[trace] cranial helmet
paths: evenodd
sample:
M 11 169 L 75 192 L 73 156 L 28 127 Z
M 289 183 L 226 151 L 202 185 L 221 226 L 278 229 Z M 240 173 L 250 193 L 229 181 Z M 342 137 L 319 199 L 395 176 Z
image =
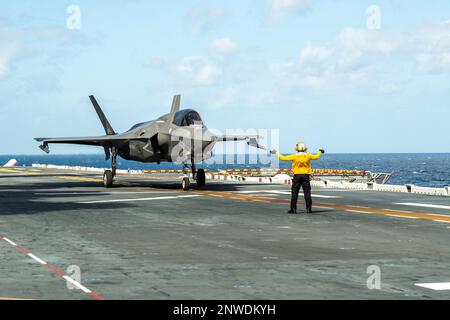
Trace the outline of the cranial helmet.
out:
M 303 142 L 300 142 L 296 144 L 296 151 L 299 152 L 305 152 L 309 149 L 305 146 L 307 145 Z

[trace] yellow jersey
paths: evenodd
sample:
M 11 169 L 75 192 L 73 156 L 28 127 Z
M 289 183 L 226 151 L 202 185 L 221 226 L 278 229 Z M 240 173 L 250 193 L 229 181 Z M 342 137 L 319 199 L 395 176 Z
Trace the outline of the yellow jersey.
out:
M 278 152 L 276 154 L 279 158 L 280 160 L 285 161 L 292 161 L 292 170 L 293 174 L 312 174 L 313 172 L 311 166 L 311 160 L 317 160 L 321 157 L 322 153 L 322 152 L 319 151 L 318 153 L 314 155 L 310 153 L 299 153 L 286 156 L 284 156 Z

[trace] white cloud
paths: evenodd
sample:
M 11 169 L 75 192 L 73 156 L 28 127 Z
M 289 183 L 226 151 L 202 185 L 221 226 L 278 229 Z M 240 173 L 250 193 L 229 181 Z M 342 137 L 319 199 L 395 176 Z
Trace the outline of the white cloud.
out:
M 228 87 L 221 89 L 218 93 L 216 99 L 215 98 L 211 104 L 211 106 L 217 109 L 219 109 L 233 106 L 233 105 L 236 101 L 239 93 L 237 89 L 233 87 Z
M 0 46 L 0 79 L 7 76 L 10 72 L 10 67 L 11 61 L 15 58 L 17 50 L 9 46 Z
M 194 33 L 201 33 L 210 30 L 222 22 L 225 16 L 225 12 L 223 8 L 206 5 L 197 5 L 191 9 L 186 18 L 188 23 L 190 27 Z
M 306 9 L 310 5 L 310 0 L 272 0 L 271 6 L 270 19 L 273 22 L 277 22 L 279 21 L 288 14 L 294 11 L 300 12 Z
M 11 24 L 0 24 L 0 78 L 6 77 L 11 74 L 11 64 L 15 62 L 18 57 L 26 59 L 40 57 L 47 58 L 51 57 L 62 58 L 62 52 L 69 52 L 71 47 L 77 44 L 87 43 L 87 38 L 76 35 L 63 28 L 43 27 L 21 27 Z M 55 60 L 52 61 L 56 64 Z
M 296 66 L 295 63 L 289 62 L 285 63 L 270 63 L 268 67 L 269 72 L 280 75 L 286 75 L 292 71 L 295 67 Z
M 212 50 L 215 52 L 219 54 L 224 54 L 222 55 L 230 54 L 237 51 L 239 47 L 233 40 L 227 37 L 224 38 L 216 39 L 211 45 Z
M 398 32 L 387 32 L 380 30 L 373 30 L 353 28 L 346 28 L 337 34 L 334 40 L 325 45 L 316 45 L 310 42 L 306 43 L 300 51 L 300 57 L 298 61 L 293 61 L 269 64 L 268 68 L 271 73 L 283 78 L 286 83 L 316 89 L 331 85 L 336 87 L 348 85 L 357 87 L 361 85 L 371 86 L 380 93 L 393 93 L 401 90 L 398 85 L 391 83 L 386 83 L 380 86 L 379 81 L 391 81 L 395 77 L 402 77 L 407 80 L 421 73 L 437 73 L 450 72 L 450 23 L 440 23 L 434 25 L 421 27 L 414 30 Z
M 416 59 L 417 69 L 419 72 L 428 73 L 435 73 L 450 72 L 450 52 L 443 53 L 421 53 L 416 55 Z
M 205 86 L 214 84 L 219 77 L 221 76 L 223 72 L 222 67 L 216 65 L 205 58 L 200 56 L 185 57 L 177 66 L 177 71 L 184 79 L 197 85 L 203 85 Z
M 321 62 L 325 60 L 330 57 L 333 53 L 334 52 L 334 48 L 332 48 L 324 46 L 316 46 L 312 45 L 309 41 L 301 51 L 300 56 L 300 63 L 304 64 Z
M 378 86 L 378 92 L 382 94 L 388 95 L 397 93 L 401 90 L 400 89 L 397 84 L 387 83 L 385 84 L 383 83 Z

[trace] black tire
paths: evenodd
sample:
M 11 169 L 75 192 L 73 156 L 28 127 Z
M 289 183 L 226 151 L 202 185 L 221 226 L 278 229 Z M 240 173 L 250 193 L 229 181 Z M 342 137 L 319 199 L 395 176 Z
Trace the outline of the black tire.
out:
M 188 191 L 190 188 L 190 179 L 188 177 L 184 177 L 186 178 L 183 178 L 182 183 L 182 188 L 184 191 Z
M 107 169 L 104 173 L 103 179 L 104 187 L 107 188 L 111 188 L 113 185 L 113 176 L 112 171 L 108 170 Z
M 201 187 L 205 186 L 206 182 L 206 178 L 204 169 L 199 169 L 197 172 L 197 186 Z

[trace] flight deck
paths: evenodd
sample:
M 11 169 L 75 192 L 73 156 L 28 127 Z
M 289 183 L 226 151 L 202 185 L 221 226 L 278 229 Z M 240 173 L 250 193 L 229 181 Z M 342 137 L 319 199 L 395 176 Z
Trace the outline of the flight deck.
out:
M 0 169 L 0 299 L 182 299 L 450 299 L 450 197 L 388 192 L 313 188 L 314 214 L 288 215 L 291 186 L 212 180 L 200 189 L 193 184 L 191 191 L 180 190 L 179 174 L 146 175 L 118 175 L 113 189 L 103 189 L 101 174 L 52 169 L 19 167 Z

